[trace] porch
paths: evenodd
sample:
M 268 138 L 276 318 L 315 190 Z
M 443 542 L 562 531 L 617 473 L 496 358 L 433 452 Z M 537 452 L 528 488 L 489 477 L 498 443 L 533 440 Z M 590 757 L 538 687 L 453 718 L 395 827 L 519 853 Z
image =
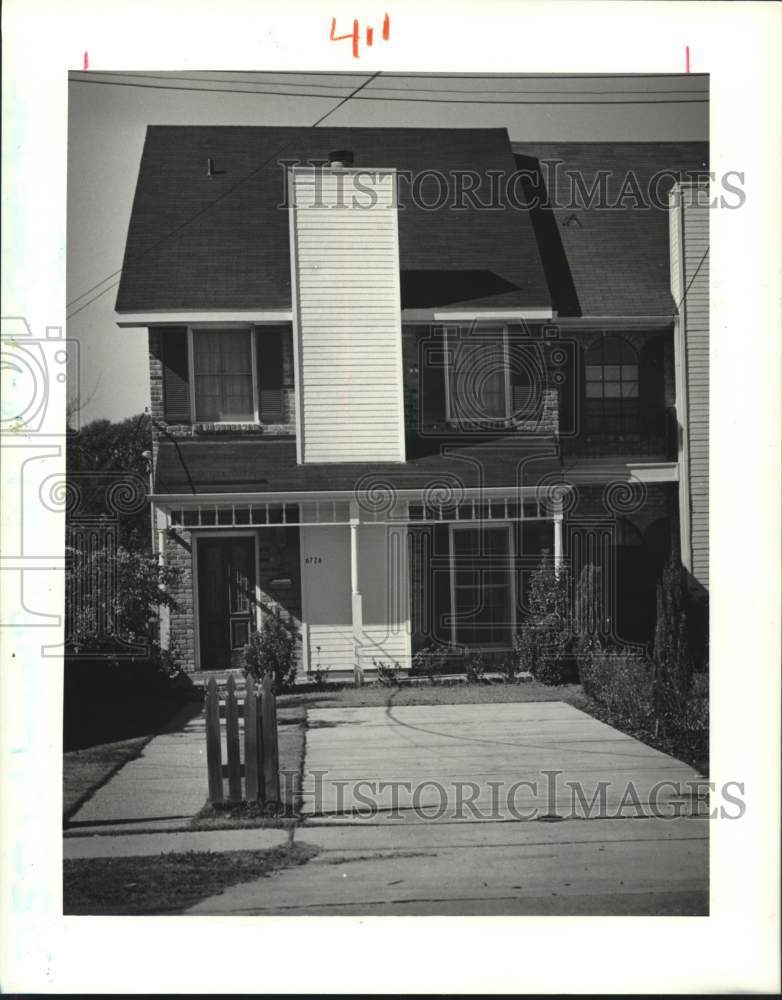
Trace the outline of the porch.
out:
M 526 578 L 538 566 L 542 549 L 548 549 L 557 563 L 562 559 L 563 518 L 561 494 L 549 488 L 528 487 L 455 493 L 442 490 L 406 491 L 409 495 L 379 490 L 358 491 L 349 498 L 298 496 L 258 500 L 202 497 L 172 502 L 154 498 L 160 556 L 181 566 L 183 581 L 175 597 L 181 609 L 163 621 L 163 640 L 178 651 L 192 649 L 189 670 L 226 672 L 241 667 L 241 653 L 253 629 L 261 629 L 265 615 L 277 612 L 295 628 L 300 638 L 300 677 L 359 680 L 375 672 L 380 661 L 408 672 L 417 649 L 433 644 L 458 650 L 480 648 L 510 652 Z

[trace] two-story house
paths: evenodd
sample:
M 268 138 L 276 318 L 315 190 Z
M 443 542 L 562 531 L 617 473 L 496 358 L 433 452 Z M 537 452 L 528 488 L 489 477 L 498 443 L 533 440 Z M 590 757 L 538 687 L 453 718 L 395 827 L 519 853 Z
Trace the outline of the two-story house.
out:
M 146 133 L 116 309 L 120 326 L 148 328 L 154 447 L 153 506 L 160 558 L 183 569 L 176 611 L 164 619 L 163 634 L 187 671 L 222 670 L 236 664 L 250 633 L 276 607 L 298 626 L 303 674 L 319 665 L 337 673 L 371 669 L 373 658 L 408 665 L 419 647 L 509 649 L 523 612 L 530 573 L 547 549 L 557 563 L 601 562 L 609 582 L 606 628 L 627 642 L 648 640 L 653 628 L 655 580 L 675 538 L 695 583 L 706 587 L 708 308 L 706 209 L 692 178 L 708 170 L 703 143 L 511 145 L 505 129 L 154 127 Z M 618 198 L 631 172 L 643 191 L 655 182 L 656 206 Z M 603 173 L 606 198 L 583 199 Z

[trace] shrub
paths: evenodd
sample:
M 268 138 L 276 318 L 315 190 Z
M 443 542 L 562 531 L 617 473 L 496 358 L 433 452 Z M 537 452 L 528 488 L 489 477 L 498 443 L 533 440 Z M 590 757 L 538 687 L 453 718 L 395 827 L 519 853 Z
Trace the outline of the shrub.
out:
M 177 609 L 169 590 L 180 580 L 180 570 L 170 566 L 162 566 L 151 553 L 119 547 L 113 552 L 100 546 L 86 550 L 73 546 L 66 546 L 66 652 L 75 656 L 102 653 L 108 658 L 115 654 L 125 657 L 128 651 L 122 642 L 140 646 L 139 656 L 156 658 L 163 656 L 158 643 L 158 619 L 160 606 Z
M 486 660 L 484 654 L 480 651 L 471 651 L 468 655 L 465 666 L 466 676 L 467 683 L 482 683 L 486 672 Z
M 296 652 L 297 630 L 293 624 L 283 619 L 276 607 L 271 613 L 264 615 L 261 631 L 253 630 L 249 643 L 245 647 L 243 653 L 244 670 L 256 680 L 262 680 L 269 672 L 273 676 L 275 690 L 280 691 L 294 684 L 297 671 L 297 659 Z
M 528 595 L 528 607 L 523 617 L 520 632 L 514 637 L 514 649 L 519 669 L 528 671 L 544 684 L 560 684 L 566 680 L 569 671 L 568 654 L 571 638 L 568 592 L 569 588 L 567 572 L 563 565 L 556 573 L 553 558 L 544 550 L 539 566 L 532 574 Z
M 373 658 L 372 662 L 377 672 L 377 682 L 382 686 L 398 686 L 401 675 L 401 669 L 398 663 L 388 663 L 381 660 L 377 660 Z
M 679 561 L 672 558 L 665 566 L 657 588 L 657 617 L 653 648 L 655 687 L 655 708 L 657 717 L 664 727 L 673 729 L 686 728 L 693 683 L 694 659 L 690 633 L 690 611 L 692 602 L 687 587 L 684 570 Z
M 603 647 L 597 640 L 590 638 L 580 640 L 577 649 L 577 658 L 579 678 L 585 693 L 606 706 L 611 713 L 638 727 L 648 726 L 654 717 L 654 673 L 652 665 L 645 656 Z
M 419 650 L 413 655 L 411 666 L 411 674 L 427 676 L 433 685 L 437 675 L 447 672 L 449 660 L 449 651 L 441 647 L 430 645 Z
M 316 687 L 322 689 L 326 687 L 330 667 L 321 665 L 320 658 L 321 647 L 319 645 L 316 647 L 317 657 L 317 661 L 311 672 L 311 678 Z

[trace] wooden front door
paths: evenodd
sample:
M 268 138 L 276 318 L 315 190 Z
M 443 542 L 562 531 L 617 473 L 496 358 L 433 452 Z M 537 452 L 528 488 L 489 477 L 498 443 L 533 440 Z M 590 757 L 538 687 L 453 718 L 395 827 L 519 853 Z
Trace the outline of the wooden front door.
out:
M 254 543 L 251 537 L 205 538 L 198 541 L 200 668 L 204 670 L 220 670 L 241 665 L 241 651 L 248 641 L 255 613 L 254 587 L 255 579 Z

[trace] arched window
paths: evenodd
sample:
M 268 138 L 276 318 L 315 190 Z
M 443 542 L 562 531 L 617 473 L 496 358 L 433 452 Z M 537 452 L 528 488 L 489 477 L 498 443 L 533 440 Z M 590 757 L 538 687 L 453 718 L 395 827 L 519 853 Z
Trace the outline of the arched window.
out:
M 592 434 L 626 435 L 639 433 L 639 369 L 637 352 L 627 340 L 614 336 L 601 336 L 586 350 L 585 359 L 586 431 Z

